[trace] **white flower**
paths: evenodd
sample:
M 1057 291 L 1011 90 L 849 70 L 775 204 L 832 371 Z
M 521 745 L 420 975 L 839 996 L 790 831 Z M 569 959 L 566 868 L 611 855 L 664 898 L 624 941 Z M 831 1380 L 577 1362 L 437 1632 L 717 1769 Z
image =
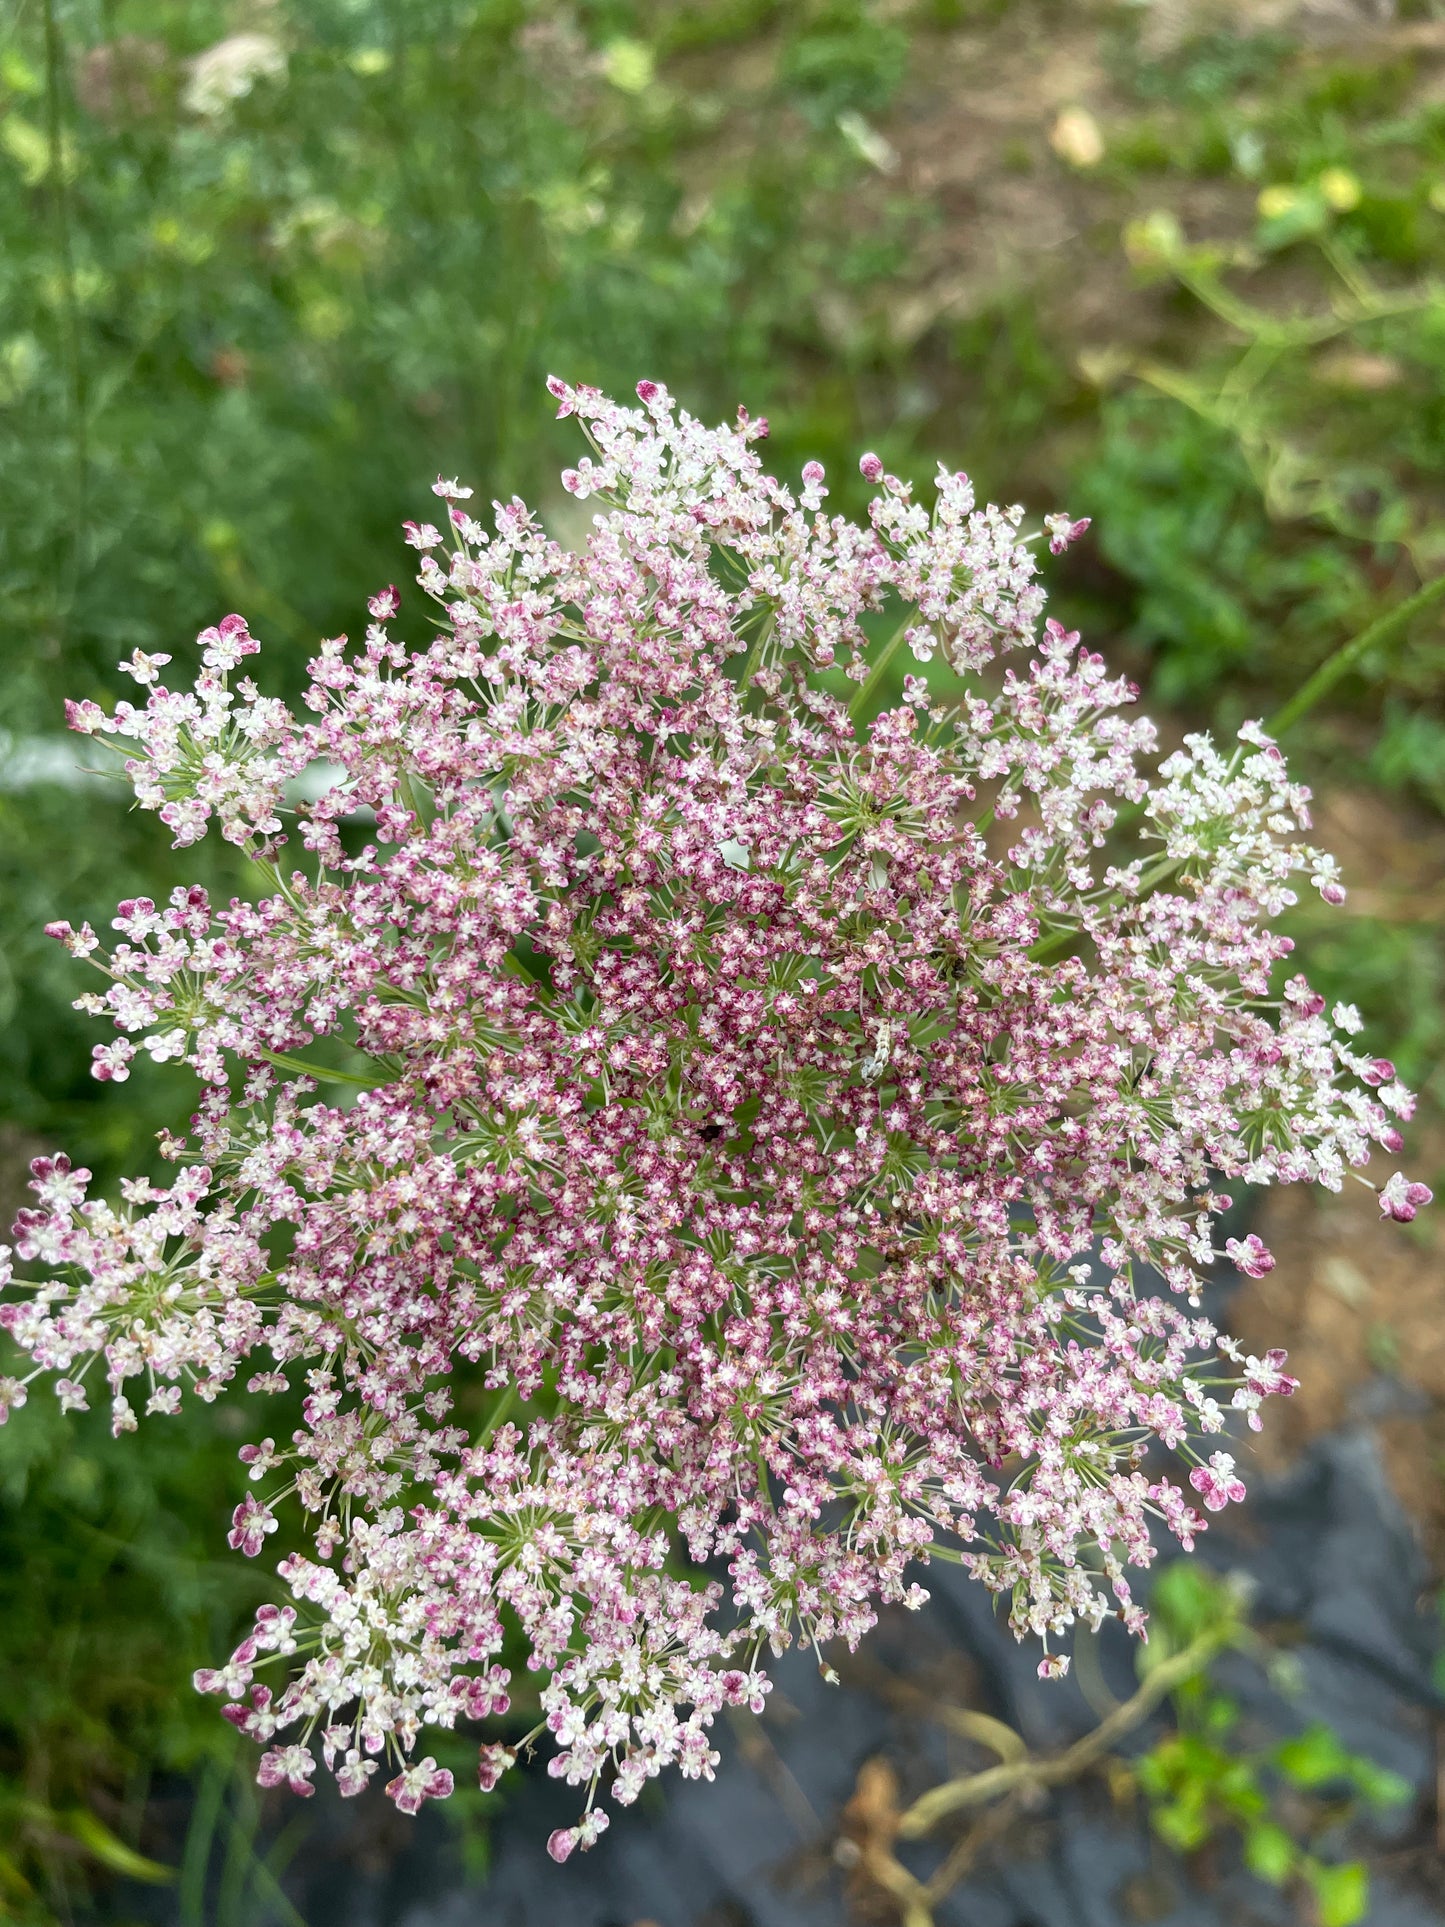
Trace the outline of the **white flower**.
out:
M 189 79 L 183 95 L 183 106 L 188 112 L 212 119 L 223 115 L 232 102 L 249 94 L 258 79 L 283 79 L 286 71 L 286 56 L 279 42 L 271 35 L 258 32 L 244 32 L 230 36 L 205 51 L 189 63 Z
M 148 654 L 136 648 L 129 660 L 121 662 L 118 666 L 121 671 L 131 676 L 143 687 L 155 683 L 160 668 L 169 663 L 173 659 L 166 653 Z

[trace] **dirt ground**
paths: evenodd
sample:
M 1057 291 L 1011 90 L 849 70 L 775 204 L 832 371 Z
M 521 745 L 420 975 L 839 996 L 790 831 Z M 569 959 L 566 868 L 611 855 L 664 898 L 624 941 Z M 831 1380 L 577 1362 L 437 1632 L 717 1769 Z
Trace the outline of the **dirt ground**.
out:
M 1433 1570 L 1445 1572 L 1445 1212 L 1439 1202 L 1406 1227 L 1381 1219 L 1372 1189 L 1348 1179 L 1339 1195 L 1293 1188 L 1274 1190 L 1264 1201 L 1257 1228 L 1277 1259 L 1276 1271 L 1238 1292 L 1231 1327 L 1253 1350 L 1284 1344 L 1302 1388 L 1289 1402 L 1276 1402 L 1257 1444 L 1258 1459 L 1272 1470 L 1292 1462 L 1310 1441 L 1344 1423 L 1364 1420 L 1376 1426 L 1396 1494 L 1422 1531 Z M 1365 792 L 1323 797 L 1315 820 L 1321 842 L 1339 854 L 1351 890 L 1343 914 L 1409 922 L 1445 915 L 1445 831 L 1408 817 Z M 1438 1200 L 1445 1199 L 1445 1130 L 1437 1116 L 1423 1111 L 1418 1126 L 1408 1127 L 1400 1167 L 1434 1185 Z M 1367 1175 L 1378 1182 L 1389 1176 L 1396 1164 L 1378 1153 Z

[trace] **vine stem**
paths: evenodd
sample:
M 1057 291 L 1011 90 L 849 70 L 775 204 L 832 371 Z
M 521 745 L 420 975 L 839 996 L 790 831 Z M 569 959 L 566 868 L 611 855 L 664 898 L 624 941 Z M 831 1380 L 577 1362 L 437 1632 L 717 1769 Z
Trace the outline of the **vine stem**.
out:
M 1087 1735 L 1056 1757 L 1041 1758 L 1027 1752 L 982 1771 L 947 1781 L 921 1796 L 898 1817 L 897 1831 L 905 1840 L 921 1837 L 947 1815 L 988 1801 L 1022 1786 L 1051 1787 L 1076 1779 L 1121 1738 L 1142 1723 L 1171 1691 L 1203 1670 L 1231 1636 L 1229 1629 L 1211 1628 L 1149 1671 L 1131 1698 L 1120 1705 Z
M 964 1708 L 933 1704 L 922 1709 L 924 1717 L 945 1725 L 998 1755 L 998 1765 L 944 1782 L 900 1812 L 894 1803 L 898 1782 L 887 1762 L 878 1758 L 864 1766 L 844 1820 L 852 1818 L 838 1846 L 850 1849 L 862 1874 L 893 1898 L 904 1927 L 935 1927 L 936 1910 L 971 1867 L 984 1847 L 999 1837 L 1037 1793 L 1078 1779 L 1147 1718 L 1173 1690 L 1205 1669 L 1217 1654 L 1238 1637 L 1235 1627 L 1220 1624 L 1206 1629 L 1187 1646 L 1153 1666 L 1129 1700 L 1121 1703 L 1090 1733 L 1059 1755 L 1035 1755 L 1018 1732 L 999 1721 Z M 929 1879 L 922 1880 L 897 1859 L 895 1842 L 921 1838 L 940 1821 L 978 1806 L 988 1809 L 962 1834 Z
M 1420 613 L 1445 598 L 1445 572 L 1441 572 L 1327 657 L 1302 686 L 1264 725 L 1268 733 L 1277 738 L 1296 723 L 1374 648 L 1393 639 Z

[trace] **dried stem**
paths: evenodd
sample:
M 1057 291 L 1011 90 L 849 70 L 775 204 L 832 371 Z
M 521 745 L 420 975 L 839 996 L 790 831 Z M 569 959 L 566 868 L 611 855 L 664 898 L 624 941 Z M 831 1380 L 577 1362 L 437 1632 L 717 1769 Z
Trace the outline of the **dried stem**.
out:
M 1059 1756 L 1044 1759 L 1030 1754 L 942 1784 L 922 1796 L 899 1816 L 898 1831 L 901 1838 L 919 1838 L 949 1814 L 1024 1788 L 1048 1788 L 1076 1779 L 1122 1737 L 1143 1722 L 1174 1688 L 1197 1673 L 1218 1650 L 1229 1634 L 1214 1628 L 1151 1670 L 1133 1695 L 1090 1732 Z

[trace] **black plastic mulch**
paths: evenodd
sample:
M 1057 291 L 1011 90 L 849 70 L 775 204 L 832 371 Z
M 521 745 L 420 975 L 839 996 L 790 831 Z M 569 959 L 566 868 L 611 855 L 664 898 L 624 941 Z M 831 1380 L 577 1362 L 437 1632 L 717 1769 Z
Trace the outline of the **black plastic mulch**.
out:
M 888 1614 L 843 1689 L 824 1684 L 811 1657 L 785 1657 L 761 1732 L 723 1733 L 724 1762 L 712 1786 L 679 1783 L 616 1820 L 599 1847 L 557 1868 L 543 1853 L 548 1831 L 575 1819 L 578 1795 L 535 1770 L 500 1814 L 487 1878 L 466 1881 L 444 1823 L 435 1820 L 398 1834 L 382 1815 L 337 1808 L 317 1813 L 318 1829 L 286 1882 L 306 1927 L 750 1927 L 832 1927 L 897 1919 L 888 1901 L 848 1892 L 834 1853 L 839 1817 L 865 1760 L 888 1756 L 907 1800 L 961 1766 L 940 1729 L 916 1712 L 918 1689 L 993 1713 L 1018 1728 L 1035 1748 L 1063 1747 L 1097 1721 L 1075 1681 L 1040 1683 L 1033 1649 L 1018 1646 L 994 1618 L 986 1594 L 952 1567 L 933 1569 L 931 1604 L 918 1614 Z M 1339 1856 L 1364 1855 L 1374 1868 L 1370 1927 L 1445 1927 L 1445 1862 L 1436 1855 L 1437 1739 L 1445 1704 L 1430 1682 L 1437 1623 L 1412 1529 L 1385 1481 L 1371 1432 L 1364 1425 L 1322 1440 L 1285 1479 L 1258 1485 L 1231 1531 L 1214 1525 L 1200 1551 L 1217 1568 L 1247 1571 L 1257 1588 L 1252 1618 L 1295 1657 L 1296 1687 L 1287 1694 L 1253 1660 L 1231 1655 L 1223 1677 L 1243 1710 L 1243 1728 L 1264 1743 L 1323 1719 L 1349 1747 L 1404 1776 L 1415 1800 L 1328 1843 Z M 1059 1791 L 1008 1829 L 937 1911 L 938 1927 L 1236 1927 L 1308 1920 L 1296 1896 L 1277 1893 L 1243 1871 L 1232 1846 L 1184 1862 L 1153 1841 L 1141 1811 L 1114 1804 L 1101 1774 Z M 1097 1648 L 1100 1673 L 1115 1697 L 1126 1697 L 1135 1683 L 1129 1640 L 1111 1623 Z M 947 1837 L 908 1853 L 920 1875 L 936 1863 Z M 1132 1742 L 1146 1746 L 1158 1723 Z

